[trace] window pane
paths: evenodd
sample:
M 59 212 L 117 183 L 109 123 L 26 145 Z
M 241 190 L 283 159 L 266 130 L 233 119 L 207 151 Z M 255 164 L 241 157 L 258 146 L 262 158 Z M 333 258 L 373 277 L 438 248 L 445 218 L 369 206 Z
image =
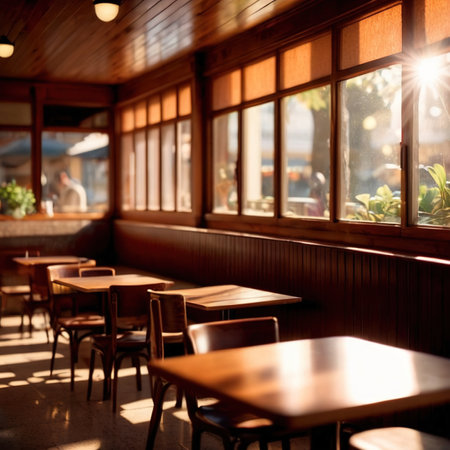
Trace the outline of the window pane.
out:
M 189 119 L 178 123 L 177 126 L 177 173 L 177 211 L 191 211 L 191 123 Z
M 213 80 L 212 93 L 213 101 L 212 99 L 213 106 L 213 110 L 216 110 L 239 104 L 241 101 L 241 70 L 237 70 L 217 78 Z
M 288 88 L 305 83 L 315 79 L 329 75 L 331 72 L 331 33 L 286 51 L 281 55 L 281 85 L 282 89 Z
M 418 71 L 420 86 L 420 93 L 418 105 L 418 150 L 419 164 L 416 176 L 419 186 L 418 224 L 450 226 L 450 119 L 449 115 L 450 107 L 450 92 L 448 88 L 448 82 L 450 71 L 450 53 L 422 61 Z
M 135 147 L 136 169 L 136 210 L 146 210 L 146 140 L 144 131 L 141 131 L 135 134 Z
M 160 210 L 160 155 L 159 128 L 155 129 L 150 129 L 148 135 L 148 208 L 151 210 Z
M 330 87 L 327 86 L 292 95 L 282 100 L 283 178 L 282 214 L 288 216 L 329 217 L 328 203 L 329 193 L 329 176 L 330 104 Z
M 352 24 L 342 29 L 341 38 L 340 68 L 343 69 L 401 52 L 402 50 L 402 35 L 401 6 L 399 5 Z
M 145 101 L 141 101 L 136 105 L 135 114 L 135 125 L 137 128 L 141 128 L 145 126 L 146 126 L 147 120 L 146 115 L 147 111 L 146 103 Z
M 275 56 L 254 64 L 250 65 L 244 68 L 244 100 L 252 100 L 275 92 L 276 84 L 276 61 Z
M 175 179 L 175 128 L 173 125 L 163 126 L 161 131 L 162 147 L 162 159 L 161 170 L 162 184 L 161 188 L 162 206 L 162 210 L 171 211 L 175 210 L 175 193 L 174 189 Z
M 54 201 L 54 212 L 103 212 L 108 209 L 109 175 L 109 139 L 107 134 L 101 133 L 61 132 L 53 132 L 45 131 L 42 135 L 42 197 L 44 201 L 50 200 Z
M 0 131 L 0 184 L 8 183 L 15 179 L 17 185 L 24 187 L 31 188 L 31 138 L 30 133 L 23 131 Z
M 155 124 L 160 122 L 161 120 L 161 107 L 160 100 L 159 96 L 154 96 L 150 98 L 148 110 L 149 124 Z
M 243 123 L 243 213 L 250 215 L 273 215 L 273 206 L 274 186 L 273 182 L 274 160 L 274 103 L 271 102 L 250 108 L 244 110 Z
M 415 45 L 419 47 L 436 42 L 449 37 L 450 35 L 450 2 L 447 0 L 421 0 L 414 3 L 415 8 L 414 15 L 415 19 L 414 36 Z
M 131 210 L 135 208 L 135 156 L 133 148 L 133 138 L 131 134 L 122 135 L 121 144 L 121 160 L 120 169 L 121 177 L 122 209 L 124 210 Z
M 190 85 L 180 87 L 179 91 L 178 104 L 179 102 L 178 108 L 178 112 L 180 116 L 188 115 L 191 114 L 191 89 Z
M 131 107 L 124 109 L 121 114 L 121 131 L 124 132 L 132 131 L 134 128 L 134 111 L 132 107 Z
M 214 118 L 213 123 L 213 153 L 214 179 L 213 183 L 214 187 L 214 203 L 213 212 L 220 213 L 237 213 L 238 202 L 237 197 L 236 170 L 238 150 L 238 112 L 231 113 Z
M 340 142 L 341 179 L 340 216 L 347 219 L 380 222 L 400 222 L 400 148 L 399 143 L 401 139 L 401 66 L 397 65 L 360 76 L 341 83 Z
M 28 103 L 6 102 L 1 101 L 0 104 L 0 124 L 5 125 L 32 125 L 31 109 L 31 105 Z
M 177 98 L 175 90 L 171 90 L 163 94 L 162 107 L 162 114 L 163 120 L 168 120 L 176 118 L 177 112 Z

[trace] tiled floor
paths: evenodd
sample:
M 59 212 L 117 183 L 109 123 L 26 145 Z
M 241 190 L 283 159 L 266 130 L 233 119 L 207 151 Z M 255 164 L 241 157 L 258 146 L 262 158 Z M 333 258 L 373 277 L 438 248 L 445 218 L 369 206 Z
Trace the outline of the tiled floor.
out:
M 118 393 L 118 413 L 112 414 L 110 401 L 101 401 L 102 377 L 99 361 L 95 373 L 91 400 L 86 402 L 89 350 L 89 342 L 82 343 L 80 350 L 80 360 L 77 366 L 75 390 L 70 392 L 69 381 L 70 373 L 67 341 L 60 340 L 53 376 L 49 376 L 49 365 L 52 345 L 47 343 L 45 332 L 41 330 L 34 331 L 31 339 L 27 333 L 22 334 L 17 330 L 21 319 L 17 316 L 3 317 L 0 332 L 0 449 L 10 450 L 19 449 L 81 449 L 85 450 L 102 449 L 144 449 L 152 405 L 147 377 L 143 377 L 143 391 L 137 392 L 135 383 L 134 370 L 125 365 L 120 374 Z M 175 409 L 174 391 L 169 391 L 155 449 L 190 449 L 190 425 L 185 408 Z M 223 449 L 221 443 L 215 436 L 205 435 L 202 440 L 202 450 Z M 299 438 L 291 441 L 291 449 L 296 450 L 306 450 L 310 447 L 307 438 Z M 34 319 L 36 328 L 44 326 L 39 316 Z M 270 449 L 281 449 L 280 443 L 270 444 Z M 251 449 L 258 449 L 258 444 L 252 444 Z

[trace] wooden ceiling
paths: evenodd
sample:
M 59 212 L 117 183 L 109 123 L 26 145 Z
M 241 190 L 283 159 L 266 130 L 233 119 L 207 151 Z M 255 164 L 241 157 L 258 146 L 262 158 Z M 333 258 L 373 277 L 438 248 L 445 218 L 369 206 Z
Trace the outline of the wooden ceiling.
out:
M 279 14 L 292 6 L 307 3 L 309 0 L 122 0 L 118 17 L 113 22 L 105 23 L 96 18 L 91 0 L 0 0 L 0 35 L 5 35 L 15 43 L 15 51 L 12 57 L 5 59 L 0 58 L 0 78 L 48 81 L 64 81 L 109 84 L 120 84 L 151 70 L 179 56 L 210 46 Z

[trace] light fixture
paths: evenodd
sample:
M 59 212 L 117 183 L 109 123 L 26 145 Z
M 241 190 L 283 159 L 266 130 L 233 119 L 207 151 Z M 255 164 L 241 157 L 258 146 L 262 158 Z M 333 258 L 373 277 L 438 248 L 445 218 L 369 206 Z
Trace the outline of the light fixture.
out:
M 4 58 L 8 58 L 9 57 L 13 54 L 14 50 L 14 44 L 4 35 L 3 34 L 0 38 L 0 57 Z
M 93 2 L 96 14 L 99 19 L 104 22 L 109 22 L 115 19 L 118 14 L 119 10 L 120 0 L 94 0 Z

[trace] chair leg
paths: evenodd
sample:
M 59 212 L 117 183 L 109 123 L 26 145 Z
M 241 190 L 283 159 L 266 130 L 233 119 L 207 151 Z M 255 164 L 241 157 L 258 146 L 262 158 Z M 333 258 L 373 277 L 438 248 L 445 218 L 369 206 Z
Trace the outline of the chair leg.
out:
M 59 329 L 54 332 L 54 338 L 52 348 L 52 356 L 50 366 L 50 374 L 51 376 L 54 368 L 54 364 L 57 346 L 58 339 L 60 332 L 60 330 Z
M 87 395 L 87 400 L 90 400 L 92 388 L 93 373 L 95 364 L 95 350 L 92 349 L 91 352 L 89 370 L 88 384 Z
M 75 362 L 75 354 L 74 347 L 76 347 L 76 337 L 72 334 L 74 333 L 70 332 L 69 335 L 70 358 L 70 388 L 72 392 L 74 389 L 74 382 Z
M 201 448 L 201 438 L 202 432 L 203 431 L 192 428 L 192 436 L 191 449 L 194 450 L 200 450 Z
M 133 356 L 133 365 L 135 366 L 136 370 L 136 380 L 137 390 L 140 391 L 142 390 L 142 382 L 140 365 L 140 361 L 139 356 Z
M 107 400 L 110 398 L 111 394 L 111 379 L 112 367 L 113 363 L 112 358 L 110 355 L 103 355 L 102 357 L 104 377 L 103 388 L 103 400 Z
M 118 376 L 120 361 L 120 359 L 116 359 L 114 362 L 114 376 L 112 382 L 112 386 L 113 390 L 112 395 L 112 405 L 113 413 L 115 413 L 117 408 L 117 396 L 118 380 Z
M 182 407 L 183 397 L 183 390 L 179 387 L 177 385 L 176 390 L 177 390 L 176 397 L 176 405 L 175 403 L 176 408 L 180 408 Z
M 163 402 L 165 394 L 170 384 L 157 376 L 154 385 L 154 395 L 153 400 L 154 404 L 150 422 L 149 427 L 148 437 L 147 438 L 146 449 L 149 450 L 153 449 L 162 414 L 163 408 Z
M 286 438 L 285 438 L 281 440 L 282 444 L 282 450 L 290 450 L 291 446 L 290 448 L 290 439 Z

